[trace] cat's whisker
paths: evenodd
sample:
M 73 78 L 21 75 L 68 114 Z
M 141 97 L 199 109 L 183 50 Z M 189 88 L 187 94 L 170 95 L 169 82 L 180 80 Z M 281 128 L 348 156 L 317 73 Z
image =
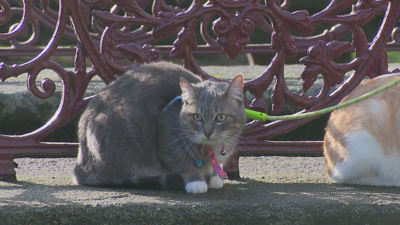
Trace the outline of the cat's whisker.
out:
M 262 146 L 258 144 L 254 141 L 255 140 L 247 137 L 241 136 L 240 137 L 239 139 L 238 137 L 238 142 L 244 145 L 249 149 L 250 148 L 246 146 L 248 145 L 244 144 L 244 142 L 242 140 L 242 139 L 252 143 L 261 148 Z
M 235 143 L 235 148 L 242 152 L 244 154 L 248 156 L 249 156 L 248 151 L 243 147 L 242 147 L 243 145 L 247 147 L 248 148 L 246 144 L 244 144 L 244 142 L 237 138 L 241 136 L 237 134 L 230 135 L 224 134 L 223 138 L 227 140 L 225 141 L 230 141 Z M 249 140 L 251 139 L 245 138 L 243 138 Z
M 184 151 L 181 151 L 187 148 L 188 144 L 187 145 L 188 141 L 190 144 L 190 139 L 186 139 L 185 137 L 180 137 L 180 138 L 172 142 L 171 145 L 174 142 L 181 140 L 183 140 L 182 144 L 176 148 L 173 152 L 173 154 L 171 154 L 171 157 L 175 155 L 176 152 L 180 153 L 177 155 L 180 156 L 180 154 L 184 154 Z
M 174 143 L 181 140 L 185 140 L 185 137 L 181 136 L 180 137 L 174 140 L 168 144 L 166 145 L 169 146 Z
M 168 146 L 176 142 L 177 141 L 181 140 L 185 140 L 185 135 L 184 137 L 183 132 L 187 131 L 186 132 L 188 131 L 181 128 L 172 128 L 170 129 L 175 129 L 181 131 L 181 135 L 178 136 L 180 137 L 176 139 L 171 142 L 166 146 Z
M 176 149 L 175 150 L 171 155 L 170 159 L 176 154 L 174 153 L 178 153 L 179 154 L 175 157 L 177 158 L 181 157 L 184 153 L 185 155 L 185 151 L 189 151 L 194 152 L 197 147 L 196 138 L 195 136 L 186 137 L 186 138 L 182 135 L 183 136 L 179 139 L 183 140 L 183 143 Z M 176 160 L 175 163 L 177 163 Z

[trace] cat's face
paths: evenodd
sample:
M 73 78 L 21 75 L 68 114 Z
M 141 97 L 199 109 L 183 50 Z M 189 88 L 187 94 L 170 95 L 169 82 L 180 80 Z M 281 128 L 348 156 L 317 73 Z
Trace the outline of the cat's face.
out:
M 194 85 L 189 83 L 185 80 L 181 78 L 182 96 L 184 104 L 180 116 L 182 129 L 185 135 L 195 143 L 206 145 L 228 145 L 232 146 L 236 141 L 246 121 L 246 116 L 244 111 L 243 94 L 243 78 L 240 74 L 229 84 L 221 83 L 210 81 L 205 81 Z

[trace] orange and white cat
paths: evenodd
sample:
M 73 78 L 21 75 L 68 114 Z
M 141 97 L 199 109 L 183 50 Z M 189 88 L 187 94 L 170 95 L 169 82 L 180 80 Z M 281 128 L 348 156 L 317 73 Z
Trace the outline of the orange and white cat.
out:
M 333 112 L 327 125 L 324 143 L 324 153 L 327 171 L 328 175 L 335 181 L 339 183 L 344 183 L 366 185 L 389 186 L 400 186 L 400 85 L 397 85 L 374 96 L 365 100 Z M 366 82 L 359 86 L 345 98 L 342 102 L 347 101 L 374 90 L 395 80 L 400 78 L 400 75 L 384 75 Z

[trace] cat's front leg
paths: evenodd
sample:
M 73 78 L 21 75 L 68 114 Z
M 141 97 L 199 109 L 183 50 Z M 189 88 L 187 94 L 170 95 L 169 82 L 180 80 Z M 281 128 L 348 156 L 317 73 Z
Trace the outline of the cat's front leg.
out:
M 200 193 L 206 193 L 208 189 L 208 186 L 206 182 L 204 181 L 191 181 L 193 182 L 188 182 L 185 186 L 185 190 L 189 193 L 195 193 L 193 194 Z
M 209 188 L 214 189 L 221 189 L 223 187 L 224 183 L 223 179 L 221 178 L 217 175 L 214 175 L 210 178 L 209 183 Z
M 185 190 L 189 193 L 195 193 L 193 194 L 202 193 L 206 193 L 208 189 L 208 185 L 204 176 L 201 176 L 203 175 L 196 172 L 192 171 L 184 174 L 182 174 L 185 184 Z
M 223 187 L 224 183 L 223 179 L 218 176 L 215 171 L 212 171 L 211 173 L 211 177 L 207 180 L 208 182 L 205 181 L 200 179 L 198 181 L 197 179 L 193 181 L 187 182 L 185 186 L 185 190 L 189 193 L 206 193 L 209 188 L 212 189 L 220 189 Z M 186 177 L 189 178 L 190 176 Z M 192 177 L 191 177 L 192 179 L 194 178 Z

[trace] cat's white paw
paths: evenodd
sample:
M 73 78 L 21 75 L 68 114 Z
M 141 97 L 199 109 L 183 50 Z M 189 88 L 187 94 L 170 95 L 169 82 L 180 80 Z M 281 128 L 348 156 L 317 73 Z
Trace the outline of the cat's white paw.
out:
M 206 193 L 208 188 L 208 186 L 206 182 L 204 181 L 193 181 L 195 182 L 190 182 L 186 184 L 185 189 L 188 193 Z
M 209 187 L 213 189 L 218 189 L 222 188 L 224 184 L 223 179 L 222 179 L 218 176 L 213 176 L 212 178 L 211 176 L 209 183 Z

